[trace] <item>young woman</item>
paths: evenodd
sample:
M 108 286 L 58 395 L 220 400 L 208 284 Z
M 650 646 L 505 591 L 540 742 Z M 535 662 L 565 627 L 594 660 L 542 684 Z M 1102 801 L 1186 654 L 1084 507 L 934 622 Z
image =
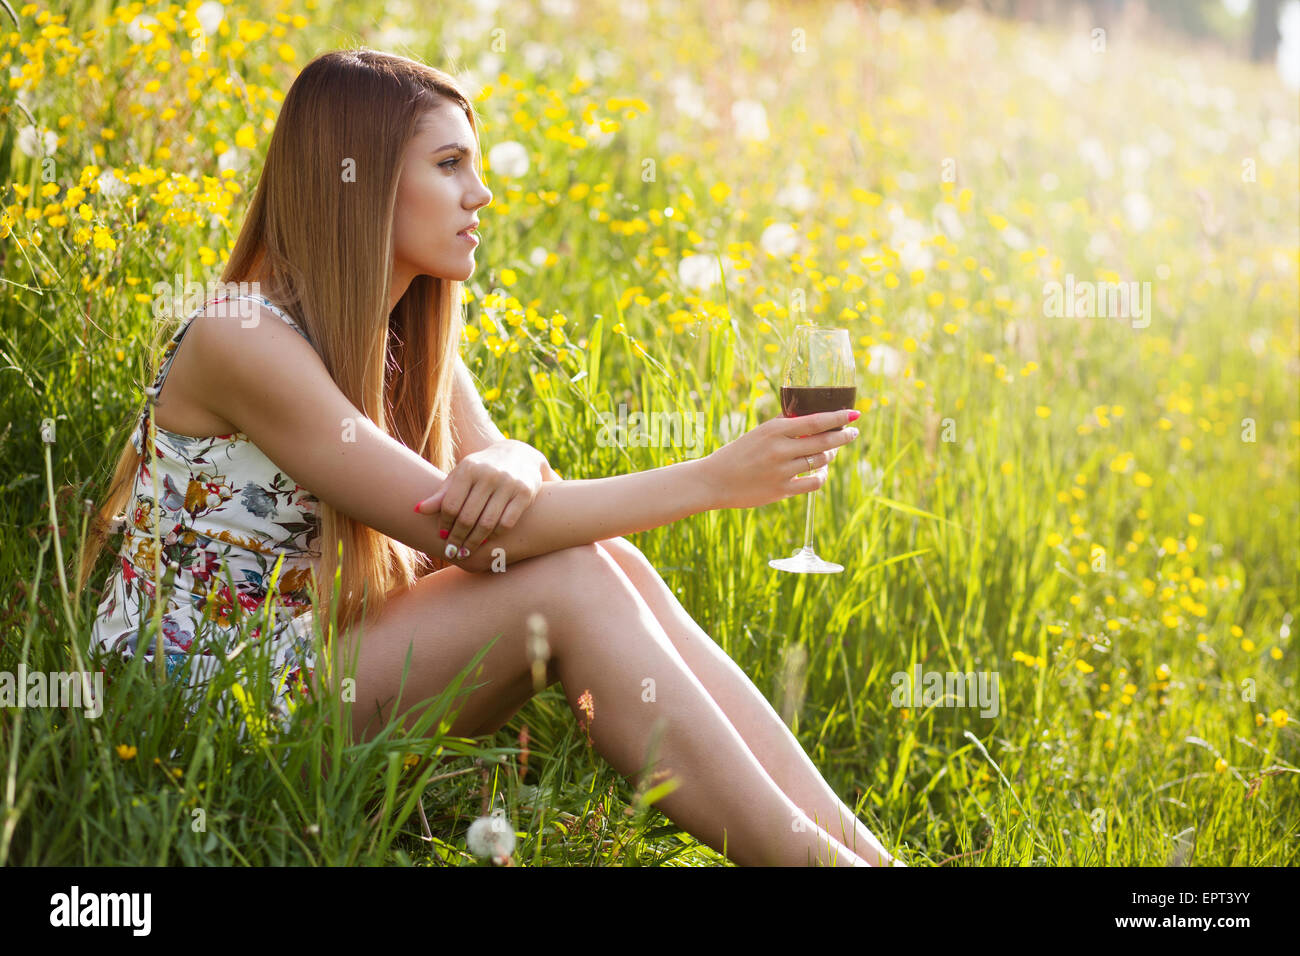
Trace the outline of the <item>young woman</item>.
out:
M 623 537 L 711 509 L 756 507 L 819 488 L 839 447 L 856 438 L 850 410 L 768 421 L 703 458 L 627 475 L 562 482 L 541 453 L 496 431 L 460 358 L 462 283 L 473 273 L 477 212 L 493 198 L 483 183 L 475 111 L 450 74 L 408 59 L 364 49 L 324 53 L 305 67 L 286 95 L 256 192 L 221 282 L 257 282 L 257 295 L 208 303 L 174 335 L 132 445 L 124 451 L 97 527 L 124 509 L 127 536 L 96 621 L 96 646 L 133 653 L 136 622 L 149 613 L 157 564 L 174 571 L 179 597 L 167 605 L 166 648 L 179 662 L 203 634 L 226 635 L 237 611 L 260 608 L 277 562 L 290 616 L 262 639 L 278 642 L 280 660 L 309 667 L 302 621 L 336 614 L 343 660 L 356 658 L 354 731 L 366 737 L 397 707 L 407 653 L 411 664 L 400 698 L 410 703 L 434 697 L 497 634 L 449 733 L 471 737 L 497 731 L 534 693 L 528 619 L 539 613 L 546 624 L 546 684 L 560 681 L 576 716 L 584 690 L 596 705 L 589 732 L 597 750 L 623 775 L 672 774 L 681 786 L 654 804 L 679 825 L 739 864 L 898 865 L 828 785 L 785 725 L 741 669 L 700 629 L 640 551 Z M 150 413 L 159 475 L 149 472 Z M 83 584 L 93 567 L 98 545 L 82 557 Z M 341 583 L 337 608 L 329 605 L 336 569 Z

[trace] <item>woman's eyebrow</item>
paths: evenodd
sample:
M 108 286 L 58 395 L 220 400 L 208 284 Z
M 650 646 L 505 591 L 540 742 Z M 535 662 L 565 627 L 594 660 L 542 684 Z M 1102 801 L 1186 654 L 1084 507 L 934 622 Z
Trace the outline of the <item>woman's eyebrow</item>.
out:
M 436 148 L 431 152 L 434 154 L 450 149 L 454 149 L 464 155 L 472 152 L 471 148 L 458 142 L 452 142 Z

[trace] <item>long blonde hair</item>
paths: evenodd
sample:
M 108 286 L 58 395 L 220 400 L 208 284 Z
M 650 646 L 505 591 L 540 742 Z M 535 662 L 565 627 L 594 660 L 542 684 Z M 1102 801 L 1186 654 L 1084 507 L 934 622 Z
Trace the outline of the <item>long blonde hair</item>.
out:
M 449 73 L 404 57 L 362 48 L 324 52 L 305 66 L 285 95 L 254 196 L 220 282 L 231 284 L 258 274 L 262 293 L 300 322 L 340 391 L 379 428 L 445 472 L 453 467 L 452 389 L 463 320 L 461 281 L 418 274 L 388 316 L 395 200 L 404 154 L 425 113 L 450 101 L 464 110 L 477 140 L 479 125 L 471 101 Z M 313 568 L 314 612 L 323 629 L 331 614 L 331 590 L 337 572 L 341 586 L 336 618 L 341 631 L 358 621 L 363 605 L 367 618 L 381 610 L 389 590 L 412 584 L 424 573 L 447 565 L 440 556 L 423 554 L 320 502 L 320 559 Z M 104 503 L 95 516 L 80 560 L 79 585 L 84 589 L 114 523 L 132 494 L 141 456 L 129 441 L 120 457 Z

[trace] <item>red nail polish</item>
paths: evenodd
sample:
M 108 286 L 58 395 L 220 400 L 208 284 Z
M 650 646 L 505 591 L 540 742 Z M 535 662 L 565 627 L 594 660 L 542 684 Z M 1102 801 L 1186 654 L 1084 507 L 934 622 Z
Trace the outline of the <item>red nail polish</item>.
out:
M 449 530 L 445 529 L 441 529 L 439 533 L 441 538 L 446 539 L 449 534 Z
M 417 502 L 413 509 L 417 514 L 419 511 L 420 507 L 420 503 L 418 502 Z
M 849 416 L 848 421 L 851 422 L 855 421 L 859 418 L 861 413 L 857 410 L 851 410 Z

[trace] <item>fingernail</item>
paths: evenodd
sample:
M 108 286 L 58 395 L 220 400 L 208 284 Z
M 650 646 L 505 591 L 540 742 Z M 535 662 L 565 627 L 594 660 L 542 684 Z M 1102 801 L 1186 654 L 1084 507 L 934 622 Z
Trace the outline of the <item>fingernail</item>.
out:
M 861 413 L 857 410 L 850 410 L 848 421 L 851 422 L 857 420 L 860 416 Z
M 849 428 L 845 430 L 850 434 L 851 438 L 856 438 L 859 434 L 859 430 L 855 428 Z
M 445 550 L 445 556 L 449 559 L 457 558 L 457 552 L 456 547 L 452 544 L 448 544 Z
M 462 559 L 470 555 L 470 550 L 466 547 L 462 547 L 459 553 L 459 557 Z
M 440 538 L 446 539 L 449 534 L 449 530 L 445 529 L 439 530 Z
M 420 504 L 423 502 L 417 502 L 413 509 L 417 514 L 420 510 Z

